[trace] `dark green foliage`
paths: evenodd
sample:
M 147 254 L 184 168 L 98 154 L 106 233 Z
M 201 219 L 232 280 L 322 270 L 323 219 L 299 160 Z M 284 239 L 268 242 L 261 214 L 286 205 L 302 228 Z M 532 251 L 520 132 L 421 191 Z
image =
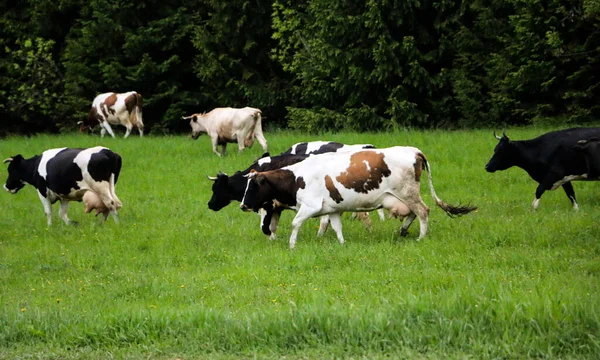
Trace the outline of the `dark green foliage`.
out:
M 136 90 L 144 96 L 144 119 L 147 129 L 155 133 L 181 132 L 190 130 L 181 116 L 222 106 L 254 106 L 264 110 L 266 128 L 292 127 L 313 132 L 344 129 L 371 131 L 410 127 L 470 128 L 532 123 L 579 124 L 596 120 L 600 114 L 600 10 L 597 0 L 540 1 L 536 0 L 416 1 L 378 0 L 367 2 L 340 0 L 236 0 L 227 2 L 208 0 L 162 2 L 158 1 L 134 2 L 98 0 L 24 0 L 0 4 L 0 134 L 76 130 L 75 123 L 86 116 L 93 98 L 101 92 Z

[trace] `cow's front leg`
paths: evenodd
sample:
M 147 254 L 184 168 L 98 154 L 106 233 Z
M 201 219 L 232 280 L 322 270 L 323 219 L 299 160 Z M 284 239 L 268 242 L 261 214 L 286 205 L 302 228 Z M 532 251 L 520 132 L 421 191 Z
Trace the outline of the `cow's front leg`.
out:
M 294 249 L 299 229 L 304 222 L 308 219 L 312 217 L 318 213 L 314 210 L 304 205 L 301 205 L 297 213 L 292 222 L 292 230 L 290 238 L 290 249 Z
M 227 143 L 222 143 L 221 146 L 221 154 L 224 155 L 225 155 L 227 146 Z
M 579 210 L 579 207 L 577 203 L 573 187 L 571 182 L 568 182 L 562 185 L 562 186 L 567 196 L 571 202 L 574 210 Z
M 44 211 L 47 218 L 47 227 L 51 226 L 52 220 L 52 208 L 51 206 L 52 204 L 49 199 L 44 196 L 39 192 L 38 191 L 38 195 L 41 201 L 44 208 Z
M 61 199 L 60 201 L 60 205 L 59 216 L 67 225 L 77 225 L 77 221 L 71 221 L 68 217 L 67 213 L 68 211 L 69 202 L 70 201 Z
M 213 152 L 219 156 L 221 156 L 221 154 L 218 150 L 218 137 L 216 136 L 211 136 L 211 140 L 212 148 Z
M 104 121 L 99 124 L 102 126 L 101 135 L 101 137 L 103 137 L 106 131 L 114 138 L 115 138 L 114 132 L 110 126 L 107 121 Z
M 238 151 L 239 153 L 243 151 L 245 148 L 244 139 L 240 137 L 238 137 Z
M 126 126 L 126 132 L 124 136 L 124 138 L 127 138 L 130 134 L 132 130 L 133 126 L 129 123 L 128 123 L 124 126 Z
M 340 213 L 333 213 L 329 215 L 329 219 L 332 227 L 335 232 L 340 243 L 340 244 L 344 244 L 344 239 L 342 231 L 342 225 Z

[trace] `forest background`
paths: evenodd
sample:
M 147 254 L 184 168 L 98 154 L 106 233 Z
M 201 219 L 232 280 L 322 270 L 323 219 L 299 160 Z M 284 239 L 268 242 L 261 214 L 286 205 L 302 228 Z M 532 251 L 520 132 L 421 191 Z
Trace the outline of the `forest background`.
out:
M 534 124 L 549 125 L 585 124 L 600 118 L 600 0 L 476 0 L 472 1 L 386 0 L 351 1 L 345 0 L 176 0 L 172 1 L 72 0 L 17 0 L 0 2 L 0 130 L 0 135 L 75 131 L 76 122 L 86 117 L 94 97 L 99 93 L 136 91 L 144 95 L 144 122 L 152 134 L 179 133 L 190 129 L 180 116 L 224 106 L 261 108 L 266 119 L 263 126 L 268 130 L 289 128 L 312 132 L 344 130 L 378 131 L 402 128 L 440 128 L 449 129 Z

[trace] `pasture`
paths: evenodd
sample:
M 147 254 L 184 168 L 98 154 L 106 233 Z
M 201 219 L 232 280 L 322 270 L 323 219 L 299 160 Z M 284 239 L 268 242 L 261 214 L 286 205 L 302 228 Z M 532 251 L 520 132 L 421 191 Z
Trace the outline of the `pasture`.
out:
M 71 203 L 68 216 L 80 226 L 66 226 L 58 217 L 58 204 L 53 205 L 54 224 L 48 229 L 41 202 L 30 184 L 15 195 L 2 191 L 0 200 L 0 358 L 148 358 L 152 359 L 231 358 L 506 358 L 596 358 L 600 352 L 600 182 L 574 182 L 574 187 L 581 209 L 574 212 L 562 189 L 545 193 L 536 212 L 530 207 L 537 184 L 518 168 L 490 174 L 483 169 L 496 143 L 491 130 L 463 131 L 419 131 L 366 134 L 347 133 L 312 136 L 291 132 L 265 132 L 271 154 L 278 154 L 297 141 L 332 140 L 347 143 L 371 143 L 379 147 L 406 145 L 419 147 L 429 159 L 437 195 L 447 203 L 474 203 L 480 210 L 453 220 L 433 204 L 426 181 L 420 185 L 424 201 L 431 209 L 429 234 L 417 243 L 419 221 L 414 222 L 406 239 L 396 235 L 401 223 L 396 218 L 382 222 L 372 213 L 372 230 L 343 214 L 345 244 L 340 246 L 331 228 L 322 238 L 316 238 L 318 219 L 312 219 L 301 228 L 295 250 L 287 248 L 293 212 L 283 212 L 276 240 L 271 241 L 258 230 L 259 215 L 242 212 L 236 202 L 216 213 L 207 208 L 212 183 L 205 177 L 221 170 L 230 174 L 251 164 L 262 153 L 259 144 L 239 155 L 233 145 L 222 159 L 212 153 L 207 135 L 194 142 L 187 135 L 122 139 L 123 131 L 120 127 L 116 139 L 76 134 L 55 136 L 15 137 L 0 140 L 0 154 L 4 158 L 20 153 L 28 158 L 48 148 L 106 146 L 122 155 L 123 166 L 116 192 L 123 202 L 118 225 L 110 217 L 104 225 L 92 215 L 83 215 L 83 203 Z M 545 128 L 506 129 L 514 140 L 531 138 L 552 129 Z M 1 166 L 0 181 L 6 181 L 6 165 Z

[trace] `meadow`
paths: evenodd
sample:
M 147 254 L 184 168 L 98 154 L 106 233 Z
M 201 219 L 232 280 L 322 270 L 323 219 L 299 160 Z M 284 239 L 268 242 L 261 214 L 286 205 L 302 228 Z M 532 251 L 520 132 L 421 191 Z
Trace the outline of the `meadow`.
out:
M 371 229 L 343 214 L 345 244 L 340 246 L 332 230 L 317 238 L 318 219 L 309 221 L 301 228 L 295 250 L 288 249 L 292 211 L 283 212 L 276 240 L 270 240 L 259 231 L 257 214 L 242 212 L 236 202 L 216 213 L 207 208 L 212 183 L 205 177 L 221 171 L 231 174 L 248 166 L 263 153 L 258 145 L 240 154 L 233 144 L 222 159 L 212 154 L 208 136 L 193 142 L 188 136 L 154 136 L 122 138 L 123 129 L 118 129 L 118 139 L 76 134 L 11 137 L 0 140 L 0 155 L 4 158 L 21 153 L 27 158 L 53 147 L 107 146 L 122 155 L 123 167 L 116 190 L 124 205 L 120 212 L 120 224 L 83 214 L 83 203 L 71 203 L 69 217 L 80 225 L 67 227 L 58 217 L 58 205 L 54 204 L 54 224 L 48 228 L 41 204 L 33 187 L 28 185 L 15 195 L 0 192 L 0 359 L 49 359 L 110 358 L 121 359 L 338 358 L 507 359 L 536 358 L 593 359 L 600 353 L 600 196 L 597 182 L 574 182 L 580 210 L 574 212 L 562 189 L 545 193 L 536 212 L 531 207 L 536 184 L 523 170 L 515 168 L 489 175 L 484 169 L 496 143 L 491 130 L 457 131 L 399 131 L 384 133 L 307 135 L 294 132 L 265 132 L 272 155 L 284 151 L 295 142 L 326 139 L 349 143 L 371 143 L 379 147 L 406 145 L 419 147 L 429 158 L 437 195 L 446 202 L 478 205 L 476 213 L 452 219 L 433 204 L 426 181 L 421 185 L 424 202 L 431 208 L 429 233 L 423 241 L 417 241 L 419 223 L 415 220 L 406 238 L 398 236 L 399 220 L 391 219 L 381 222 L 373 212 Z M 512 139 L 529 139 L 552 129 L 531 127 L 506 129 Z M 2 184 L 6 179 L 6 164 L 0 170 Z

